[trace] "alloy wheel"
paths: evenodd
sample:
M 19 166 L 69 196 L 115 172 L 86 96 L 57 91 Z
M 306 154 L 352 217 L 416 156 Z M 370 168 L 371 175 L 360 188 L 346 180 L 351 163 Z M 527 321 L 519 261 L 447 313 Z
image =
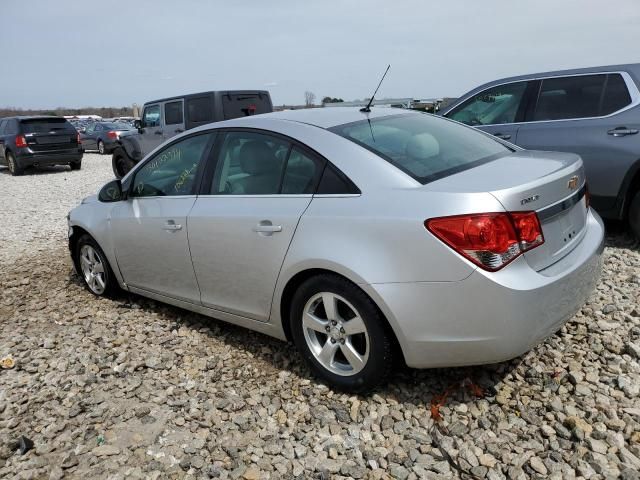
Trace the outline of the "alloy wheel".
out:
M 101 155 L 103 155 L 105 152 L 104 143 L 101 141 L 99 141 L 98 144 L 98 150 Z
M 85 282 L 91 291 L 97 295 L 102 295 L 105 291 L 106 287 L 105 270 L 101 257 L 91 245 L 82 245 L 80 252 L 80 265 Z
M 369 355 L 370 345 L 369 336 L 365 323 L 354 306 L 344 298 L 331 292 L 321 292 L 310 298 L 304 307 L 302 320 L 304 337 L 309 348 L 315 359 L 327 370 L 337 375 L 346 376 L 357 374 L 366 366 Z

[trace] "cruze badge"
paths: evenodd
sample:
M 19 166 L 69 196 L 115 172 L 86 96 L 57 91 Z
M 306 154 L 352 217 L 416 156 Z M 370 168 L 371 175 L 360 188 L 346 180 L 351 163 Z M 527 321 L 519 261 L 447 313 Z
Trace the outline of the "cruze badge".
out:
M 567 185 L 568 189 L 573 190 L 577 188 L 578 184 L 579 177 L 577 176 L 573 176 L 568 180 Z
M 538 200 L 539 199 L 539 195 L 534 195 L 527 198 L 522 199 L 521 201 L 521 205 L 525 205 L 533 202 Z

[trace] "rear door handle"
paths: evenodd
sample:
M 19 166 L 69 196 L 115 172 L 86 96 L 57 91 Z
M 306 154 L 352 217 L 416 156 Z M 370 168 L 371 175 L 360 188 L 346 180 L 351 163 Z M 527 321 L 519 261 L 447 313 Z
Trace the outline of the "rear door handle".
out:
M 639 130 L 637 129 L 629 129 L 625 127 L 618 127 L 606 132 L 610 135 L 612 135 L 615 137 L 619 137 L 629 135 L 637 134 Z
M 496 133 L 493 135 L 501 139 L 508 140 L 511 138 L 511 135 L 509 134 Z
M 253 229 L 254 232 L 265 233 L 272 233 L 281 232 L 282 230 L 282 226 L 278 225 L 266 225 L 258 224 L 260 225 L 256 225 Z
M 178 231 L 182 229 L 182 225 L 178 224 L 177 224 L 172 220 L 168 220 L 163 227 L 164 230 L 169 231 Z

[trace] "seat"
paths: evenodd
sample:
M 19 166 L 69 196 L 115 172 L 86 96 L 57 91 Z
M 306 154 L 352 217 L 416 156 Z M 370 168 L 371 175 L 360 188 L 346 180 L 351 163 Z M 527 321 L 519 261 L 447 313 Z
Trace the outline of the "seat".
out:
M 231 194 L 278 194 L 282 165 L 282 161 L 278 159 L 271 148 L 266 142 L 258 140 L 253 140 L 243 144 L 238 153 L 241 170 L 246 176 L 233 181 L 231 185 Z

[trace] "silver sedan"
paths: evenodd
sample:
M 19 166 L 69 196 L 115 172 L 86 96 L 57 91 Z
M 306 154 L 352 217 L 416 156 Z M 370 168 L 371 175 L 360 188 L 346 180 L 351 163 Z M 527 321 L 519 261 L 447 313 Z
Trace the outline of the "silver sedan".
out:
M 190 130 L 155 149 L 123 179 L 110 182 L 95 196 L 87 198 L 69 214 L 69 244 L 75 267 L 91 293 L 102 296 L 125 290 L 294 342 L 315 373 L 336 388 L 365 390 L 385 380 L 397 361 L 418 368 L 494 363 L 519 356 L 561 327 L 584 303 L 598 282 L 604 230 L 600 218 L 590 209 L 582 160 L 574 154 L 527 151 L 461 124 L 426 114 L 374 107 L 370 113 L 350 108 L 329 108 L 274 113 L 217 123 Z

